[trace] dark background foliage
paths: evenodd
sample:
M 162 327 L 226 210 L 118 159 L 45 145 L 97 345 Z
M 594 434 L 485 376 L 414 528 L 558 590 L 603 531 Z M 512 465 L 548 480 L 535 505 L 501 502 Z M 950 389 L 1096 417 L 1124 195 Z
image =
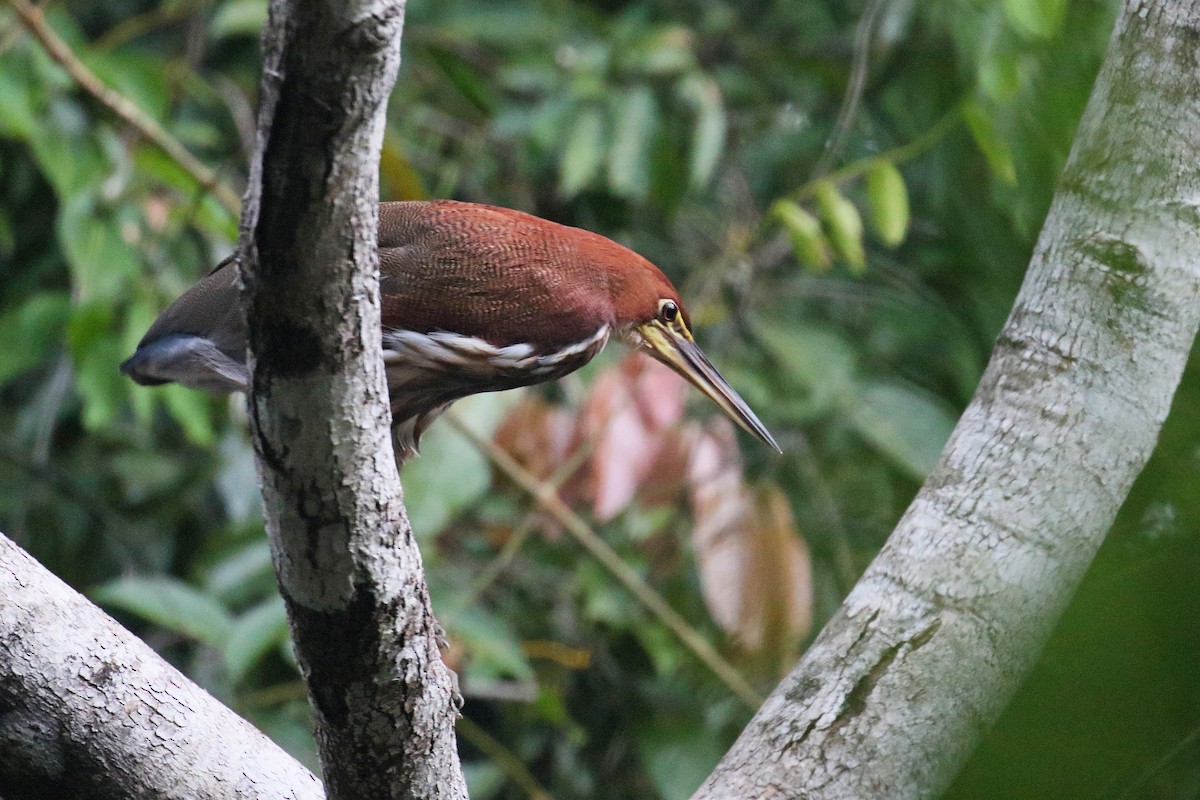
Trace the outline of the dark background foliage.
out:
M 739 458 L 700 401 L 680 420 L 669 389 L 634 391 L 636 369 L 608 357 L 561 385 L 514 397 L 486 396 L 463 405 L 460 423 L 490 436 L 542 479 L 555 469 L 536 457 L 554 439 L 579 471 L 565 479 L 563 495 L 634 570 L 764 694 L 800 651 L 805 633 L 828 617 L 902 513 L 972 391 L 1015 294 L 1109 35 L 1116 4 L 1078 0 L 791 2 L 412 0 L 381 166 L 384 199 L 452 197 L 515 207 L 610 235 L 653 259 L 681 286 L 706 348 L 785 446 L 780 458 L 744 439 Z M 158 310 L 232 249 L 237 219 L 162 152 L 77 86 L 4 7 L 0 8 L 0 529 L 128 624 L 167 657 L 310 764 L 314 761 L 307 714 L 269 564 L 240 400 L 212 399 L 180 388 L 135 388 L 115 371 Z M 615 577 L 450 423 L 439 423 L 402 480 L 467 699 L 461 737 L 474 797 L 687 797 L 747 720 L 751 710 Z M 1197 620 L 1199 375 L 1189 371 L 1160 444 L 1087 581 L 1034 674 L 949 793 L 951 797 L 1195 797 L 1200 788 Z M 93 72 L 147 112 L 240 192 L 251 132 L 264 1 L 70 0 L 46 6 L 47 21 Z M 700 534 L 716 504 L 754 499 L 730 530 L 750 557 L 733 562 Z M 702 497 L 694 467 L 703 443 L 719 447 L 732 490 Z M 663 424 L 612 434 L 621 403 L 662 411 Z M 642 476 L 636 498 L 613 487 L 631 470 Z M 845 114 L 847 89 L 860 76 L 861 96 Z M 655 452 L 628 455 L 649 439 Z

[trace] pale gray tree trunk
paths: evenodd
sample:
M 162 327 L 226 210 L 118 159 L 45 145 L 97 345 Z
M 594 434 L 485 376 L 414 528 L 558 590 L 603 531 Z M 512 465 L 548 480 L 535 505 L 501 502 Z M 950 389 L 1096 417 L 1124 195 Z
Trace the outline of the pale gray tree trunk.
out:
M 377 246 L 378 166 L 387 99 L 396 78 L 404 0 L 271 0 L 264 40 L 264 69 L 257 143 L 242 220 L 240 261 L 252 357 L 251 432 L 259 463 L 268 533 L 302 671 L 309 688 L 327 792 L 331 798 L 457 798 L 467 796 L 453 736 L 460 697 L 438 650 L 440 631 L 431 610 L 419 553 L 404 511 L 391 443 L 387 394 L 382 361 Z
M 319 781 L 271 741 L 160 658 L 149 647 L 36 562 L 9 539 L 0 534 L 0 796 L 8 800 L 41 800 L 45 798 L 137 798 L 236 800 L 319 800 L 323 795 Z
M 1021 292 L 984 375 L 939 462 L 884 548 L 797 667 L 773 693 L 695 797 L 699 800 L 738 798 L 924 798 L 943 790 L 1030 669 L 1155 445 L 1200 322 L 1200 33 L 1200 1 L 1126 0 Z

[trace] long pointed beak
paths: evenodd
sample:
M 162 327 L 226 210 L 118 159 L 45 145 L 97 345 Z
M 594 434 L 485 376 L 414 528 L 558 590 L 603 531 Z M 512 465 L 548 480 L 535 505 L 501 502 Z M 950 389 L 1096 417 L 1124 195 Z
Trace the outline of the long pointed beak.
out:
M 637 331 L 648 346 L 653 356 L 680 374 L 721 408 L 727 416 L 748 432 L 777 452 L 783 452 L 766 427 L 737 393 L 719 373 L 690 336 L 654 321 L 638 327 Z

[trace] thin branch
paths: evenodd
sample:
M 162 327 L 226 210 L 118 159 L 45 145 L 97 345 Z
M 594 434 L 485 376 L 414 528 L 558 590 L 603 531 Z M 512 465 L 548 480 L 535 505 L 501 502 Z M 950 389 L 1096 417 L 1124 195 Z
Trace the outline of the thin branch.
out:
M 215 171 L 204 164 L 156 121 L 128 99 L 104 83 L 78 58 L 67 43 L 60 38 L 47 23 L 41 10 L 26 0 L 8 0 L 9 5 L 15 10 L 24 26 L 39 42 L 50 57 L 66 70 L 79 86 L 119 118 L 131 126 L 175 161 L 206 191 L 212 194 L 231 215 L 238 216 L 241 203 L 236 194 L 220 181 Z
M 761 706 L 762 698 L 738 671 L 722 657 L 710 643 L 676 611 L 577 514 L 559 497 L 554 486 L 540 481 L 523 467 L 507 452 L 469 428 L 452 411 L 447 416 L 452 425 L 496 464 L 504 474 L 530 495 L 549 513 L 649 611 L 661 622 L 735 694 L 751 709 Z
M 870 44 L 876 21 L 887 0 L 868 0 L 868 4 L 856 27 L 851 72 L 836 122 L 826 142 L 824 150 L 814 169 L 814 176 L 819 177 L 829 169 L 845 147 L 846 140 L 857 115 L 869 69 Z
M 468 595 L 461 601 L 460 606 L 466 608 L 473 605 L 509 565 L 531 534 L 539 516 L 536 511 L 529 511 L 493 560 L 483 569 L 473 582 Z M 597 438 L 593 436 L 583 443 L 567 461 L 547 479 L 546 483 L 556 489 L 572 477 L 594 450 Z
M 902 163 L 921 155 L 939 141 L 962 120 L 962 104 L 956 104 L 931 127 L 921 135 L 906 144 L 895 147 L 878 154 L 862 158 L 804 184 L 790 194 L 790 198 L 798 203 L 813 196 L 820 182 L 842 183 L 865 175 L 873 167 L 880 162 Z

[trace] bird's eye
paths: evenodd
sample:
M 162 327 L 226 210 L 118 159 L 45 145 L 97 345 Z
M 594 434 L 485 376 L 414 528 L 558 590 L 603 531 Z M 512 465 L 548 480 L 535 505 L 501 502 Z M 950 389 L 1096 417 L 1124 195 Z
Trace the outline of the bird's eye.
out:
M 679 315 L 679 307 L 674 301 L 668 300 L 662 300 L 659 305 L 659 316 L 662 321 L 668 323 L 674 323 Z

